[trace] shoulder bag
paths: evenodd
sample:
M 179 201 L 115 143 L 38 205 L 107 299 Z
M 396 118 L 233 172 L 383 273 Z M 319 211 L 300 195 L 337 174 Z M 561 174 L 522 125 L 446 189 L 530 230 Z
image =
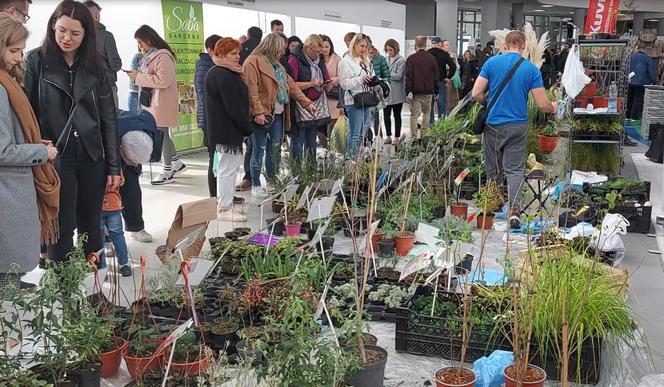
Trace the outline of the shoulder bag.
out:
M 353 103 L 355 107 L 360 108 L 368 108 L 376 106 L 380 102 L 379 98 L 377 94 L 373 89 L 366 85 L 363 86 L 364 91 L 354 94 L 352 92 L 348 91 L 352 95 L 353 99 Z M 362 76 L 362 69 L 370 76 L 369 72 L 365 64 L 361 63 L 362 68 L 358 76 Z
M 140 104 L 145 107 L 150 107 L 151 105 L 153 94 L 153 90 L 152 88 L 144 87 L 140 87 L 139 100 Z
M 317 111 L 312 114 L 298 102 L 295 103 L 296 107 L 295 111 L 297 115 L 295 116 L 298 127 L 304 129 L 313 129 L 327 126 L 331 121 L 331 119 L 326 95 L 324 91 L 319 97 L 319 98 L 312 102 Z
M 484 131 L 488 117 L 490 111 L 506 86 L 514 75 L 519 66 L 523 63 L 525 59 L 521 56 L 520 58 L 507 75 L 503 80 L 497 91 L 495 95 L 487 107 L 483 107 L 478 113 L 474 123 L 473 130 L 474 134 L 479 135 Z

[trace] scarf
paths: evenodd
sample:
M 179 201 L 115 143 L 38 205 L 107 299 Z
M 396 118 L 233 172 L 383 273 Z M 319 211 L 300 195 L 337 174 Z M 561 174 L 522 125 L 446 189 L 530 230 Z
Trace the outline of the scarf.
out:
M 150 48 L 144 55 L 140 61 L 139 72 L 147 74 L 150 74 L 149 65 L 150 62 L 162 51 L 155 48 Z
M 239 63 L 228 60 L 225 58 L 218 58 L 214 57 L 213 61 L 216 65 L 220 67 L 225 68 L 240 75 L 244 81 L 243 67 L 242 69 L 242 67 Z
M 288 85 L 285 70 L 281 64 L 271 62 L 266 56 L 265 58 L 266 61 L 271 64 L 275 77 L 277 80 L 278 85 L 277 102 L 281 104 L 286 104 L 289 102 L 289 98 Z
M 60 190 L 60 180 L 52 163 L 50 160 L 41 165 L 32 166 L 34 187 L 36 191 L 38 212 L 41 225 L 41 244 L 54 244 L 59 238 L 59 225 L 58 221 Z M 4 70 L 0 70 L 0 83 L 7 91 L 10 104 L 18 119 L 24 134 L 25 142 L 29 144 L 41 144 L 41 135 L 38 123 L 28 99 L 19 83 Z
M 311 74 L 311 78 L 312 80 L 318 78 L 322 80 L 324 80 L 323 74 L 319 66 L 320 59 L 320 55 L 317 56 L 315 60 L 313 60 L 304 52 L 303 51 L 303 55 L 310 67 Z M 315 87 L 316 90 L 320 91 L 324 90 L 323 89 L 322 85 L 320 86 Z

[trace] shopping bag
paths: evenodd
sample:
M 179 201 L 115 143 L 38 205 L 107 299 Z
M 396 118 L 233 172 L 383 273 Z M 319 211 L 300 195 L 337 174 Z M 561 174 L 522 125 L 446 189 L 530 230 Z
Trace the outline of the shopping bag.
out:
M 456 89 L 460 89 L 462 85 L 462 83 L 460 75 L 460 71 L 457 67 L 457 69 L 452 79 L 454 84 L 454 86 Z
M 213 159 L 213 173 L 215 177 L 217 177 L 218 171 L 218 167 L 220 159 L 220 157 L 219 152 L 215 151 Z
M 579 49 L 578 45 L 575 43 L 569 51 L 561 81 L 561 83 L 569 97 L 574 98 L 582 91 L 586 84 L 590 83 L 591 79 L 586 74 L 580 58 Z
M 346 152 L 348 133 L 348 121 L 345 115 L 340 115 L 333 128 L 329 138 L 330 149 L 335 152 L 342 154 L 345 154 Z
M 607 213 L 602 221 L 601 230 L 596 230 L 591 238 L 591 245 L 603 252 L 618 252 L 620 253 L 625 251 L 625 247 L 620 235 L 624 235 L 627 234 L 627 228 L 630 223 L 623 215 L 619 214 Z

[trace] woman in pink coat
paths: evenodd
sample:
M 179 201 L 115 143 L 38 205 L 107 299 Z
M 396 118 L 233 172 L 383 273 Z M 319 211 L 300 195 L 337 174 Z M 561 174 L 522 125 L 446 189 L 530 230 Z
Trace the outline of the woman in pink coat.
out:
M 334 52 L 334 46 L 328 35 L 320 35 L 323 42 L 323 56 L 333 87 L 331 91 L 327 92 L 328 103 L 331 119 L 330 128 L 333 128 L 340 114 L 340 110 L 338 106 L 339 97 L 338 66 L 342 59 L 341 57 Z M 329 129 L 327 133 L 319 133 L 319 141 L 322 147 L 327 148 L 327 137 L 329 133 Z
M 178 126 L 178 109 L 179 105 L 178 87 L 176 77 L 176 66 L 175 55 L 169 45 L 158 35 L 156 31 L 147 25 L 143 25 L 135 33 L 135 38 L 143 55 L 138 72 L 128 72 L 129 77 L 133 79 L 135 84 L 141 87 L 140 98 L 140 104 L 154 116 L 158 127 L 164 134 L 162 153 L 163 172 L 151 184 L 160 185 L 172 183 L 176 173 L 183 171 L 187 167 L 179 158 L 169 132 L 169 128 Z

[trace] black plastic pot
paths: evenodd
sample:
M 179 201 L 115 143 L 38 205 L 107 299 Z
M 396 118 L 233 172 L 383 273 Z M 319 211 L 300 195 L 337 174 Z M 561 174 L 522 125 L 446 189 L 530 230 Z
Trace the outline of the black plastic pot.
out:
M 285 224 L 283 220 L 282 220 L 275 222 L 273 235 L 280 236 L 284 234 L 285 232 Z M 265 224 L 271 224 L 274 220 L 275 219 L 267 219 Z M 265 231 L 266 234 L 269 234 L 271 231 L 271 227 L 268 227 Z
M 77 370 L 70 372 L 72 376 L 76 379 L 79 387 L 99 387 L 101 378 L 101 363 L 96 363 L 91 366 L 85 369 L 81 370 Z
M 322 250 L 325 251 L 331 251 L 333 247 L 335 241 L 335 237 L 323 236 L 322 239 Z M 316 247 L 319 252 L 321 250 L 321 246 L 320 241 L 316 243 Z
M 434 218 L 444 218 L 446 214 L 446 208 L 443 206 L 439 207 L 438 207 L 433 210 L 433 214 Z
M 377 244 L 380 256 L 384 257 L 389 255 L 394 252 L 395 246 L 395 241 L 392 239 L 382 239 L 377 242 Z
M 346 378 L 345 383 L 357 387 L 382 387 L 384 383 L 385 368 L 388 354 L 386 350 L 378 346 L 372 345 L 365 345 L 365 351 L 376 351 L 382 353 L 385 358 L 379 363 L 363 367 L 353 375 Z
M 257 350 L 250 350 L 246 348 L 246 344 L 244 340 L 239 340 L 235 345 L 237 352 L 238 356 L 242 359 L 246 359 L 248 358 L 253 359 L 253 363 L 258 363 L 262 362 L 263 358 L 262 352 Z
M 272 204 L 272 209 L 273 213 L 278 214 L 282 211 L 285 206 L 283 201 L 273 201 Z

